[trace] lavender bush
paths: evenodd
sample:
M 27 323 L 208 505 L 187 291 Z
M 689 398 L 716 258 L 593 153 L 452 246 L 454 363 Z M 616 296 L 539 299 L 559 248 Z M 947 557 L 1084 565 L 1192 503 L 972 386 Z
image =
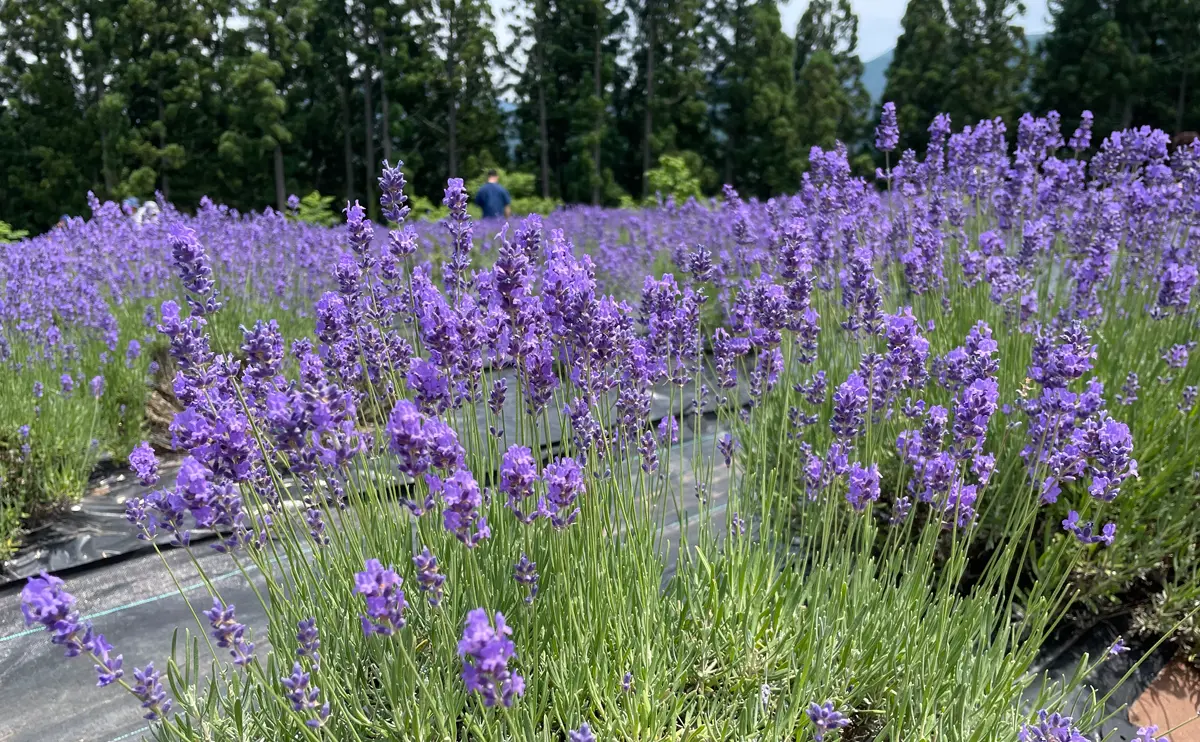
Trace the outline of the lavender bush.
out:
M 183 408 L 169 425 L 174 445 L 187 453 L 176 484 L 129 504 L 132 527 L 189 548 L 193 528 L 218 530 L 215 547 L 267 577 L 259 597 L 272 620 L 248 627 L 210 582 L 213 604 L 166 667 L 172 707 L 151 664 L 126 688 L 152 713 L 156 739 L 320 738 L 909 739 L 988 740 L 1077 733 L 1099 721 L 1091 706 L 1071 720 L 1054 714 L 1069 688 L 1044 687 L 1037 722 L 1017 704 L 1042 641 L 1076 595 L 1095 606 L 1144 579 L 1162 594 L 1141 620 L 1159 627 L 1193 611 L 1198 518 L 1185 505 L 1196 494 L 1194 312 L 1200 146 L 1169 154 L 1162 132 L 1115 132 L 1093 151 L 1085 128 L 1064 142 L 1056 116 L 1021 119 L 1012 156 L 999 120 L 954 133 L 941 116 L 923 158 L 907 151 L 879 175 L 887 191 L 851 177 L 844 150 L 815 151 L 799 194 L 754 204 L 727 187 L 719 203 L 672 203 L 635 213 L 574 209 L 506 225 L 473 223 L 461 180 L 448 183 L 442 224 L 408 224 L 401 171 L 384 168 L 381 203 L 394 228 L 372 225 L 351 205 L 345 229 L 300 227 L 272 214 L 244 219 L 206 205 L 195 219 L 173 213 L 133 238 L 157 246 L 121 269 L 149 265 L 138 307 L 174 372 L 171 390 Z M 102 680 L 120 680 L 121 657 L 73 615 L 65 587 L 45 577 L 26 587 L 27 620 L 44 623 L 69 654 L 90 653 Z M 106 286 L 107 309 L 70 325 L 87 342 L 120 347 L 124 296 L 137 294 L 126 276 Z M 53 351 L 36 368 L 49 395 L 69 386 L 51 375 L 70 364 Z M 34 327 L 11 331 L 28 359 L 43 351 Z M 129 230 L 98 214 L 68 230 Z M 212 239 L 242 229 L 262 254 Z M 280 305 L 257 323 L 244 315 L 272 294 Z M 142 448 L 132 460 L 147 481 L 156 470 Z M 91 376 L 66 374 L 80 396 Z M 266 256 L 297 269 L 282 277 Z

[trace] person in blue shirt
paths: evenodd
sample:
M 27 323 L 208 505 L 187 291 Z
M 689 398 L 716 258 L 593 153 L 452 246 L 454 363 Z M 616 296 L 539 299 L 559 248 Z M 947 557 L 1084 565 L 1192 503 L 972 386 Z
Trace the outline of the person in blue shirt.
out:
M 479 188 L 474 199 L 475 203 L 481 208 L 483 219 L 496 218 L 502 215 L 506 218 L 511 217 L 511 198 L 506 189 L 498 183 L 498 172 L 493 169 L 487 172 L 487 182 Z

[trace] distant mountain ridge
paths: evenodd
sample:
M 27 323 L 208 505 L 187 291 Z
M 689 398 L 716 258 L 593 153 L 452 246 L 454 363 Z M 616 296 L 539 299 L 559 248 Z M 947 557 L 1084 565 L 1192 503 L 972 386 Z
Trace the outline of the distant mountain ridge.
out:
M 886 86 L 886 74 L 894 55 L 894 47 L 865 63 L 862 78 L 863 83 L 873 103 L 880 103 Z M 1046 34 L 1042 33 L 1026 34 L 1028 45 L 1033 48 L 1043 40 Z

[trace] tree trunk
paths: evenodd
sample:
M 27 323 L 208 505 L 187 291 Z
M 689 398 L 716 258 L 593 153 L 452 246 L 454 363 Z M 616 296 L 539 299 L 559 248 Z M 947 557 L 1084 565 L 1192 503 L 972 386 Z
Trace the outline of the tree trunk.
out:
M 104 71 L 103 66 L 98 64 L 95 68 L 95 78 L 94 95 L 100 131 L 103 179 L 105 184 L 106 196 L 112 199 L 116 185 L 111 162 L 109 149 L 107 125 L 101 113 L 101 106 L 105 91 L 104 86 Z
M 740 76 L 743 72 L 741 51 L 743 31 L 742 24 L 744 13 L 744 4 L 739 0 L 735 3 L 733 22 L 734 39 L 733 54 L 733 68 L 739 79 L 729 80 L 732 96 L 731 104 L 727 113 L 726 142 L 724 162 L 724 176 L 723 183 L 733 186 L 734 165 L 735 161 L 734 150 L 740 140 L 739 125 L 739 119 L 744 113 L 739 107 L 740 102 L 739 89 L 742 84 Z
M 110 162 L 107 131 L 105 126 L 101 123 L 100 132 L 102 155 L 102 169 L 106 192 L 106 197 L 111 198 L 115 187 L 112 174 Z
M 373 182 L 376 176 L 377 168 L 374 149 L 374 112 L 372 96 L 373 74 L 369 64 L 364 64 L 364 121 L 366 178 L 365 182 L 364 197 L 366 201 L 365 207 L 369 214 L 373 209 Z
M 654 96 L 656 30 L 652 5 L 648 0 L 646 9 L 647 23 L 646 85 L 646 93 L 642 155 L 642 185 L 643 197 L 649 197 L 649 189 L 648 172 L 651 168 L 651 138 L 653 130 L 653 120 L 652 116 Z
M 347 86 L 343 84 L 338 84 L 338 92 L 340 104 L 341 122 L 343 137 L 343 149 L 345 173 L 345 200 L 351 203 L 354 199 L 353 182 L 353 161 L 351 133 L 350 108 L 349 104 Z
M 381 126 L 380 138 L 381 142 L 383 157 L 390 165 L 395 165 L 392 161 L 392 155 L 389 102 L 387 88 L 386 65 L 382 63 L 386 58 L 385 54 L 386 50 L 383 38 L 381 33 L 379 40 L 379 45 L 381 65 L 380 70 L 380 92 Z
M 448 169 L 449 173 L 448 177 L 460 177 L 458 174 L 458 167 L 457 150 L 458 146 L 457 139 L 457 93 L 452 93 L 450 99 L 448 114 Z
M 1183 131 L 1184 123 L 1184 117 L 1187 97 L 1188 65 L 1186 62 L 1182 65 L 1183 69 L 1177 97 L 1175 121 L 1175 133 L 1177 134 Z
M 592 204 L 599 206 L 601 199 L 601 191 L 603 183 L 603 173 L 601 161 L 601 143 L 603 132 L 605 113 L 603 109 L 602 86 L 602 27 L 604 8 L 603 3 L 596 3 L 597 13 L 594 26 L 595 31 L 594 40 L 593 71 L 594 82 L 593 93 L 599 106 L 594 134 L 595 138 L 593 145 L 593 163 Z
M 448 22 L 449 37 L 447 45 L 446 66 L 447 83 L 450 92 L 448 108 L 448 173 L 447 178 L 461 177 L 458 172 L 457 110 L 459 82 L 455 73 L 457 66 L 456 54 L 457 48 L 455 7 L 452 2 Z
M 170 202 L 170 188 L 168 171 L 168 163 L 165 156 L 166 138 L 165 132 L 166 128 L 164 104 L 162 94 L 162 86 L 161 79 L 158 79 L 156 94 L 158 119 L 160 123 L 159 141 L 160 157 L 160 166 L 161 186 L 163 197 L 166 201 Z M 277 168 L 282 167 L 277 164 Z
M 1133 115 L 1133 103 L 1134 103 L 1132 94 L 1127 94 L 1124 100 L 1121 117 L 1121 129 L 1128 129 L 1132 123 Z
M 275 186 L 277 206 L 278 210 L 282 213 L 286 211 L 286 193 L 284 175 L 284 165 L 282 147 L 277 141 L 274 150 L 274 166 Z
M 550 199 L 549 168 L 549 150 L 546 101 L 545 95 L 544 54 L 544 11 L 543 4 L 539 2 L 535 6 L 536 21 L 535 32 L 535 62 L 536 66 L 539 130 L 539 154 L 541 193 L 543 199 Z

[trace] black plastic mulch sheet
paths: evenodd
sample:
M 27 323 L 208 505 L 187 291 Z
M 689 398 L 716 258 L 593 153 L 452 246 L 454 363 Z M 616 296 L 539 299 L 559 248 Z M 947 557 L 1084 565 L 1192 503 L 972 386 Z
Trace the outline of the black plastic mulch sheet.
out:
M 1156 648 L 1159 636 L 1130 636 L 1131 623 L 1127 615 L 1085 626 L 1067 624 L 1060 627 L 1043 646 L 1039 660 L 1032 669 L 1036 679 L 1024 694 L 1025 711 L 1031 715 L 1039 711 L 1034 706 L 1043 678 L 1052 682 L 1064 682 L 1073 677 L 1082 662 L 1094 665 L 1105 656 L 1118 638 L 1124 636 L 1128 651 L 1107 658 L 1083 680 L 1083 685 L 1066 698 L 1064 706 L 1050 709 L 1075 718 L 1085 708 L 1094 690 L 1097 701 L 1111 691 L 1111 696 L 1105 701 L 1103 713 L 1111 717 L 1101 723 L 1094 738 L 1114 742 L 1130 742 L 1137 737 L 1137 728 L 1128 721 L 1128 710 L 1176 654 L 1178 648 L 1170 641 L 1163 642 Z
M 125 517 L 125 503 L 129 500 L 146 494 L 152 489 L 143 487 L 132 472 L 126 469 L 115 469 L 94 477 L 81 501 L 58 516 L 28 532 L 21 547 L 14 557 L 0 564 L 0 586 L 40 573 L 68 571 L 90 563 L 111 559 L 152 549 L 150 542 L 138 538 L 136 529 Z M 175 455 L 160 455 L 162 477 L 154 489 L 172 486 L 182 457 Z M 170 539 L 169 535 L 158 538 L 159 545 L 170 545 Z M 193 538 L 203 539 L 208 533 L 197 530 Z
M 53 520 L 30 531 L 14 557 L 0 564 L 0 587 L 44 571 L 58 573 L 129 556 L 153 549 L 149 542 L 138 539 L 136 530 L 124 517 L 126 501 L 147 494 L 150 490 L 141 486 L 129 469 L 115 469 L 94 477 L 81 501 Z M 678 401 L 679 393 L 664 385 L 653 389 L 651 420 L 657 424 Z M 162 478 L 155 488 L 173 487 L 175 475 L 183 458 L 182 454 L 160 454 Z M 563 435 L 560 410 L 550 408 L 547 448 L 555 448 Z M 503 427 L 516 431 L 516 394 L 510 392 L 506 397 L 503 413 Z M 740 380 L 739 389 L 728 394 L 743 405 L 750 399 L 745 380 Z M 715 395 L 711 393 L 701 412 L 711 412 L 715 407 Z M 193 542 L 212 536 L 211 532 L 193 530 Z M 169 548 L 172 544 L 170 535 L 160 535 L 156 543 Z M 711 389 L 718 389 L 715 378 L 704 379 Z M 515 378 L 509 380 L 510 389 L 514 388 Z
M 86 657 L 64 658 L 62 647 L 54 646 L 42 626 L 25 627 L 20 609 L 19 583 L 0 588 L 0 742 L 134 742 L 151 737 L 139 702 L 117 685 L 98 688 L 92 662 Z M 185 628 L 196 638 L 207 631 L 208 625 L 198 626 L 192 612 L 210 609 L 212 600 L 184 549 L 165 550 L 163 556 L 185 592 L 183 597 L 157 553 L 127 553 L 119 564 L 103 562 L 105 568 L 81 570 L 66 578 L 68 590 L 77 597 L 76 609 L 114 646 L 114 654 L 122 654 L 126 680 L 132 680 L 132 670 L 152 661 L 156 669 L 165 670 L 177 628 L 181 663 Z M 228 603 L 235 603 L 238 620 L 251 625 L 257 653 L 264 657 L 270 646 L 266 639 L 267 617 L 251 586 L 228 556 L 204 547 L 191 550 Z M 212 657 L 205 641 L 199 640 L 200 667 L 207 668 Z M 246 570 L 259 590 L 263 590 L 263 577 L 252 565 Z M 222 661 L 230 660 L 224 650 L 218 649 Z

